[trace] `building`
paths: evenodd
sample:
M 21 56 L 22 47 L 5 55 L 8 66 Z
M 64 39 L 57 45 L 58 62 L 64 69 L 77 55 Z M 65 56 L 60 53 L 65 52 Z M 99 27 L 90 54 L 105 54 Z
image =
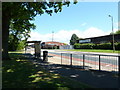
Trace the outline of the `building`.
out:
M 81 39 L 77 40 L 77 43 L 93 43 L 97 44 L 102 43 L 110 43 L 108 42 L 112 43 L 113 41 L 113 35 L 106 35 L 104 36 L 94 37 Z M 115 34 L 114 37 L 114 42 L 120 42 L 120 34 Z
M 62 49 L 74 49 L 73 46 L 74 45 L 63 45 L 58 48 Z
M 48 42 L 42 42 L 41 46 L 42 46 L 43 49 L 59 49 L 60 46 L 65 45 L 64 43 L 53 41 L 54 42 L 50 41 Z

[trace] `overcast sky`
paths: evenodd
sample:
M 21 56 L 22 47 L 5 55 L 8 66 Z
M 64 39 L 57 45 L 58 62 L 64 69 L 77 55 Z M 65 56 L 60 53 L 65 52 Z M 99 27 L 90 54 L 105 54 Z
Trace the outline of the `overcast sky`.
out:
M 69 44 L 69 41 L 72 35 L 73 34 L 75 33 L 78 37 L 83 38 L 95 37 L 105 35 L 111 34 L 109 33 L 113 30 L 111 30 L 111 18 L 107 16 L 109 15 L 113 16 L 114 20 L 114 31 L 118 30 L 118 3 L 116 2 L 79 2 L 76 4 L 70 4 L 70 6 L 68 7 L 64 6 L 62 12 L 56 13 L 58 14 L 54 13 L 53 14 L 52 16 L 47 15 L 49 14 L 44 14 L 40 16 L 36 16 L 34 21 L 32 22 L 36 25 L 36 29 L 31 31 L 31 38 L 27 39 L 30 40 L 41 40 L 42 42 L 51 41 L 52 41 L 52 33 L 54 30 L 54 41 L 62 42 L 65 43 Z

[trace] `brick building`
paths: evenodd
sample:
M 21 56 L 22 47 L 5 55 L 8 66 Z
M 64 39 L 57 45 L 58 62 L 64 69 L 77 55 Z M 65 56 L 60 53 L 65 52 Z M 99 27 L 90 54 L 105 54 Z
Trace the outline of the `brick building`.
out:
M 77 43 L 97 43 L 95 44 L 103 43 L 107 43 L 111 42 L 112 44 L 113 40 L 113 35 L 106 35 L 104 36 L 94 37 L 81 39 L 77 40 Z M 114 37 L 115 42 L 120 42 L 120 34 L 115 34 Z
M 53 41 L 54 42 L 50 41 L 48 42 L 42 42 L 41 46 L 42 46 L 43 49 L 54 49 L 52 48 L 56 49 L 59 49 L 60 46 L 65 45 L 64 43 Z

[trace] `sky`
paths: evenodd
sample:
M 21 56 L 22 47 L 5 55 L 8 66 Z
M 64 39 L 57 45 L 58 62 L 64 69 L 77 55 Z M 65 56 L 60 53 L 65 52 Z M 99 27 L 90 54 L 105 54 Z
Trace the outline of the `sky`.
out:
M 36 25 L 36 29 L 31 31 L 30 36 L 31 34 L 31 38 L 27 39 L 30 40 L 35 40 L 44 42 L 51 41 L 52 41 L 52 34 L 53 36 L 53 41 L 55 41 L 69 44 L 69 42 L 71 38 L 72 34 L 76 34 L 79 38 L 85 38 L 101 36 L 105 35 L 109 35 L 112 31 L 112 24 L 111 17 L 107 16 L 109 15 L 113 16 L 114 22 L 113 20 L 114 32 L 118 30 L 118 2 L 79 2 L 76 4 L 71 3 L 69 7 L 65 6 L 63 6 L 62 12 L 56 13 L 58 14 L 54 13 L 53 12 L 52 16 L 51 16 L 47 14 L 46 13 L 40 16 L 41 15 L 38 15 L 36 16 L 34 21 L 31 22 Z M 53 32 L 55 33 L 52 33 Z

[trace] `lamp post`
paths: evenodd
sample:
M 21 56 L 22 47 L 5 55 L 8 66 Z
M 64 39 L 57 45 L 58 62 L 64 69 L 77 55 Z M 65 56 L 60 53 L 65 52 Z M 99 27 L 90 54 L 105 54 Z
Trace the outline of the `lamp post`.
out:
M 110 18 L 111 16 L 112 26 L 112 33 L 113 45 L 113 53 L 115 51 L 115 47 L 114 40 L 114 36 L 113 25 L 113 16 L 109 15 Z

